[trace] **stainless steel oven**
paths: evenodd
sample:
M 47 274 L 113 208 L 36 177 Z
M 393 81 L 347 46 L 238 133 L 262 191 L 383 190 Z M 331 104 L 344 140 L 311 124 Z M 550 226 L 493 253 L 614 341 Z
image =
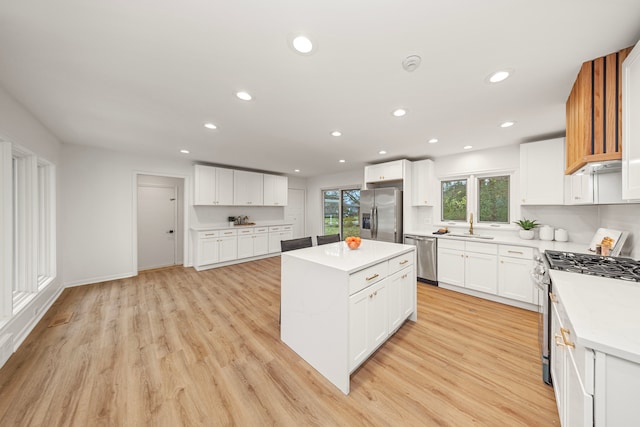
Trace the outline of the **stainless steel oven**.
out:
M 549 339 L 550 335 L 550 302 L 551 282 L 549 274 L 549 265 L 545 257 L 536 249 L 534 255 L 534 266 L 531 274 L 533 282 L 538 290 L 538 302 L 539 306 L 538 327 L 539 347 L 541 356 L 542 372 L 542 377 L 544 382 L 551 385 L 552 381 L 550 371 L 550 343 Z

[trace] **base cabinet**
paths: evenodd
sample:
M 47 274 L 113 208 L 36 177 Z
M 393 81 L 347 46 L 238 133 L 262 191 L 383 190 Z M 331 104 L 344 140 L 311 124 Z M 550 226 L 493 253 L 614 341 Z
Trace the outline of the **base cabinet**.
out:
M 497 294 L 497 245 L 456 240 L 440 240 L 438 244 L 438 281 L 487 293 Z
M 281 252 L 281 246 L 280 242 L 283 240 L 288 240 L 293 238 L 293 226 L 275 226 L 269 227 L 268 236 L 268 253 L 276 253 Z
M 563 303 L 556 291 L 549 295 L 551 299 L 551 373 L 561 426 L 566 427 L 585 427 L 626 426 L 637 425 L 640 418 L 640 406 L 637 399 L 640 394 L 640 364 L 636 362 L 587 348 L 579 343 L 570 319 L 566 313 Z
M 498 295 L 508 298 L 528 303 L 537 304 L 537 288 L 532 285 L 530 274 L 533 267 L 533 249 L 524 247 L 500 245 L 499 250 L 498 275 Z
M 349 297 L 349 367 L 351 371 L 361 364 L 379 346 L 386 340 L 388 334 L 387 305 L 387 278 L 362 290 Z

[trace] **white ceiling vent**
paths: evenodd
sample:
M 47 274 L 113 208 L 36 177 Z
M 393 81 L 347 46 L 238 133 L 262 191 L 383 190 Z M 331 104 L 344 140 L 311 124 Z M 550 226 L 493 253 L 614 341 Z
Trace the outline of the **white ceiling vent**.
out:
M 417 55 L 410 55 L 403 60 L 402 65 L 403 69 L 408 72 L 412 72 L 418 68 L 421 62 L 421 57 Z

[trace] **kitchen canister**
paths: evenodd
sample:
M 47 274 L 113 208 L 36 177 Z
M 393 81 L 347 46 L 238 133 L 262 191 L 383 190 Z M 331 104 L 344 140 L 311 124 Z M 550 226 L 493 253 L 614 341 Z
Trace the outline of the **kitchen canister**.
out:
M 542 227 L 541 225 L 539 232 L 539 236 L 540 240 L 549 241 L 553 240 L 554 238 L 554 231 L 553 227 L 547 225 L 543 225 Z
M 555 240 L 561 242 L 567 242 L 568 240 L 568 234 L 567 230 L 563 229 L 556 229 L 555 232 Z

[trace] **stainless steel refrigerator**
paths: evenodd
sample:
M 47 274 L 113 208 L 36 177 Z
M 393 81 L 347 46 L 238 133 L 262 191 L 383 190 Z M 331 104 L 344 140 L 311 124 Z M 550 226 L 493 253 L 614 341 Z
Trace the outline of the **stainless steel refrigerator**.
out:
M 403 243 L 403 234 L 402 221 L 403 217 L 402 202 L 402 191 L 394 188 L 381 188 L 370 190 L 363 190 L 360 194 L 360 237 L 364 239 L 376 240 L 399 243 Z

